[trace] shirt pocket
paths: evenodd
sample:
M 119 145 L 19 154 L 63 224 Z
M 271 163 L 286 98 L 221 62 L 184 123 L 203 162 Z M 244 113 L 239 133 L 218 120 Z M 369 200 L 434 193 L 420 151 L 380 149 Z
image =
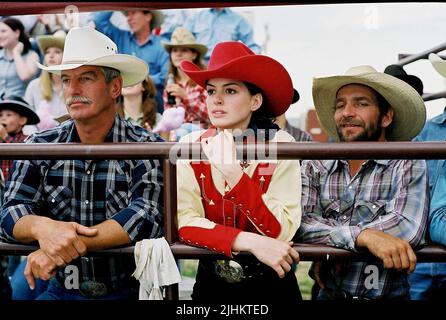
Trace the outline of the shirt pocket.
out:
M 44 189 L 46 202 L 46 206 L 50 213 L 56 220 L 63 221 L 71 221 L 72 206 L 73 194 L 71 190 L 67 187 L 63 186 L 45 185 Z
M 386 202 L 385 200 L 378 200 L 372 201 L 360 200 L 355 202 L 355 210 L 351 220 L 351 225 L 366 224 L 371 222 L 375 220 L 379 216 L 385 214 L 385 210 Z

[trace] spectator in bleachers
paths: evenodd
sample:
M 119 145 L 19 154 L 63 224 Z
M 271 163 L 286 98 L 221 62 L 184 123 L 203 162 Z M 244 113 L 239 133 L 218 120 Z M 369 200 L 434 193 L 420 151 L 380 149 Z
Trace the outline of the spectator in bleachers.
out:
M 0 22 L 0 53 L 0 97 L 5 96 L 16 96 L 23 97 L 28 84 L 37 73 L 37 67 L 36 63 L 39 59 L 38 53 L 31 50 L 31 44 L 28 37 L 25 32 L 23 24 L 17 19 L 13 18 L 3 18 Z
M 64 99 L 62 95 L 62 84 L 60 75 L 50 73 L 42 69 L 40 76 L 29 83 L 25 93 L 25 100 L 30 104 L 40 117 L 41 121 L 37 126 L 37 130 L 49 129 L 59 124 L 53 119 L 67 113 Z M 66 34 L 63 30 L 59 30 L 53 35 L 38 36 L 37 40 L 40 50 L 44 55 L 43 63 L 47 66 L 58 65 L 62 62 L 64 42 Z
M 286 131 L 291 135 L 293 136 L 296 141 L 312 141 L 312 138 L 310 134 L 299 128 L 292 126 L 288 121 L 286 117 L 285 113 L 283 113 L 275 118 L 275 122 L 281 129 Z M 299 100 L 300 96 L 297 90 L 295 88 L 294 90 L 293 99 L 292 104 L 296 103 Z
M 178 226 L 180 240 L 190 245 L 199 246 L 226 255 L 229 260 L 207 259 L 200 260 L 192 295 L 194 301 L 244 301 L 248 298 L 254 301 L 270 301 L 293 302 L 302 299 L 294 272 L 290 272 L 292 263 L 299 261 L 299 255 L 292 247 L 291 239 L 299 226 L 301 214 L 300 201 L 300 166 L 298 160 L 287 160 L 259 161 L 249 158 L 237 161 L 234 140 L 238 143 L 253 142 L 291 142 L 295 139 L 272 122 L 274 117 L 285 112 L 292 102 L 293 86 L 288 72 L 279 62 L 269 57 L 257 55 L 241 42 L 230 41 L 219 43 L 211 56 L 208 68 L 204 70 L 190 61 L 182 61 L 181 68 L 190 78 L 208 91 L 207 106 L 213 127 L 206 130 L 193 132 L 183 137 L 180 143 L 199 141 L 209 162 L 181 160 L 177 161 L 178 207 Z M 247 251 L 253 255 L 242 256 L 237 253 Z
M 162 230 L 162 177 L 161 164 L 158 159 L 142 160 L 120 160 L 98 159 L 94 160 L 17 160 L 11 173 L 11 180 L 5 191 L 4 203 L 0 215 L 0 238 L 4 241 L 26 243 L 39 242 L 39 249 L 28 255 L 24 273 L 31 290 L 35 285 L 35 278 L 50 280 L 48 287 L 37 299 L 83 300 L 96 299 L 138 299 L 138 281 L 131 276 L 136 267 L 134 257 L 116 255 L 112 257 L 83 256 L 90 250 L 101 249 L 130 244 L 145 238 L 160 237 Z M 54 128 L 33 135 L 25 143 L 76 143 L 95 144 L 107 142 L 151 142 L 162 141 L 159 137 L 120 118 L 116 113 L 116 102 L 123 86 L 130 86 L 142 81 L 148 75 L 147 64 L 141 59 L 128 55 L 118 54 L 116 44 L 99 32 L 89 27 L 70 29 L 65 40 L 63 61 L 60 65 L 48 66 L 38 65 L 42 69 L 61 75 L 64 95 L 71 119 Z
M 142 127 L 151 132 L 161 118 L 161 114 L 157 112 L 157 108 L 155 99 L 156 89 L 150 76 L 146 76 L 144 80 L 141 82 L 132 86 L 122 88 L 122 101 L 118 105 L 118 113 L 122 118 Z
M 446 294 L 446 263 L 442 262 L 430 263 L 418 263 L 415 271 L 409 276 L 410 287 L 411 300 L 443 300 Z M 429 219 L 430 225 L 430 240 L 445 245 L 446 243 L 444 236 L 446 229 L 446 225 L 443 221 L 445 216 L 443 212 L 445 207 L 444 203 L 445 191 L 444 183 L 445 161 L 433 159 L 427 161 L 429 176 L 429 184 L 431 203 Z M 419 135 L 413 141 L 446 141 L 446 108 L 443 113 L 427 121 L 423 129 Z M 401 72 L 393 72 L 395 76 L 399 76 L 417 89 L 421 96 L 423 93 L 423 84 L 420 79 L 412 75 L 405 75 Z M 432 64 L 439 73 L 446 77 L 445 67 L 446 62 L 434 55 L 430 57 Z
M 173 34 L 171 42 L 163 44 L 170 57 L 169 75 L 172 79 L 172 83 L 167 83 L 163 93 L 164 109 L 176 108 L 180 107 L 184 109 L 184 121 L 180 128 L 175 128 L 176 141 L 187 133 L 204 128 L 208 128 L 210 124 L 209 116 L 207 110 L 205 89 L 198 85 L 185 73 L 180 68 L 181 61 L 190 61 L 204 69 L 203 57 L 207 51 L 206 46 L 197 43 L 192 33 L 183 27 L 178 27 Z
M 325 244 L 355 251 L 367 249 L 382 262 L 314 262 L 312 268 L 312 275 L 321 288 L 318 298 L 322 300 L 351 299 L 409 299 L 408 275 L 415 269 L 416 257 L 412 248 L 425 243 L 425 235 L 429 205 L 426 164 L 424 160 L 306 160 L 302 161 L 302 223 L 295 239 L 302 242 Z M 348 70 L 345 75 L 314 79 L 313 86 L 314 103 L 321 125 L 330 136 L 343 142 L 366 141 L 409 141 L 421 131 L 426 118 L 426 112 L 423 100 L 413 87 L 405 82 L 387 74 L 378 72 L 370 66 L 358 66 Z
M 145 61 L 149 66 L 149 74 L 152 78 L 157 90 L 156 101 L 157 99 L 158 112 L 163 113 L 163 105 L 162 94 L 168 70 L 169 64 L 168 60 L 169 58 L 161 43 L 160 38 L 151 32 L 163 23 L 163 16 L 160 11 L 152 10 L 134 10 L 125 12 L 129 26 L 132 31 L 122 30 L 112 24 L 111 19 L 113 12 L 99 12 L 92 14 L 96 29 L 108 36 L 117 44 L 119 52 L 132 55 L 140 58 Z
M 243 16 L 233 11 L 232 9 L 223 7 L 219 8 L 214 8 L 204 9 L 188 17 L 184 26 L 184 27 L 192 32 L 196 38 L 198 43 L 206 45 L 209 50 L 204 57 L 206 64 L 216 44 L 223 41 L 240 41 L 250 48 L 254 53 L 259 54 L 261 50 L 260 46 L 254 41 L 252 27 Z

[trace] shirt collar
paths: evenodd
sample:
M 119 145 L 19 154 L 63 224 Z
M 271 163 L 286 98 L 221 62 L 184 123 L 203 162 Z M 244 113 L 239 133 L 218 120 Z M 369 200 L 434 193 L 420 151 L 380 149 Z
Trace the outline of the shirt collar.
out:
M 132 118 L 130 114 L 124 109 L 124 116 L 125 120 L 127 120 L 135 124 L 139 124 L 138 125 L 142 122 L 143 117 L 143 113 L 142 112 L 138 114 L 137 118 Z
M 116 114 L 114 122 L 110 130 L 107 134 L 105 138 L 104 142 L 125 142 L 125 126 L 122 119 Z M 81 143 L 80 138 L 77 131 L 74 120 L 72 119 L 63 124 L 65 128 L 66 126 L 66 130 L 62 130 L 61 135 L 61 141 L 72 142 Z
M 215 14 L 219 14 L 220 12 L 220 14 L 227 13 L 229 9 L 227 8 L 223 8 L 223 9 L 218 11 L 214 8 L 211 8 L 210 11 Z
M 443 111 L 443 113 L 435 117 L 431 120 L 433 123 L 440 124 L 444 124 L 446 121 L 446 107 Z

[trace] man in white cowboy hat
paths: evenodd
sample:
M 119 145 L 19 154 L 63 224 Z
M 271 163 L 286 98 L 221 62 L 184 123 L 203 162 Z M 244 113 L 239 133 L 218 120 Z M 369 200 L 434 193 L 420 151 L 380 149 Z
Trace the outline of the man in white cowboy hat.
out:
M 429 215 L 429 239 L 434 242 L 446 245 L 446 239 L 445 235 L 446 227 L 445 211 L 446 205 L 445 199 L 446 189 L 446 181 L 445 177 L 446 169 L 446 164 L 445 160 L 427 160 L 429 175 L 430 199 L 431 199 Z M 446 263 L 418 263 L 415 272 L 411 274 L 409 279 L 411 286 L 410 295 L 413 300 L 442 300 L 446 294 Z M 414 140 L 419 141 L 446 141 L 446 107 L 442 114 L 438 115 L 427 121 L 422 131 Z M 429 56 L 429 60 L 437 72 L 444 77 L 446 77 L 446 62 L 436 54 L 432 53 Z
M 137 281 L 131 276 L 135 268 L 133 257 L 83 257 L 90 249 L 101 249 L 132 243 L 145 238 L 161 236 L 162 216 L 161 212 L 162 176 L 160 163 L 157 159 L 147 160 L 25 160 L 17 161 L 11 175 L 11 182 L 5 190 L 5 202 L 0 215 L 0 235 L 2 240 L 25 243 L 38 242 L 41 248 L 29 255 L 24 273 L 30 287 L 34 287 L 35 278 L 51 279 L 48 288 L 36 299 L 138 299 Z M 120 94 L 122 86 L 131 86 L 143 80 L 147 73 L 147 64 L 140 59 L 129 55 L 118 54 L 116 46 L 108 37 L 90 27 L 72 28 L 66 37 L 62 64 L 47 67 L 39 64 L 40 68 L 61 75 L 64 95 L 71 119 L 54 128 L 35 134 L 29 138 L 28 143 L 85 143 L 89 144 L 121 142 L 151 142 L 160 141 L 158 136 L 121 119 L 116 112 L 116 101 Z
M 153 30 L 157 28 L 162 24 L 164 19 L 161 11 L 153 10 L 130 10 L 125 12 L 130 29 L 130 31 L 117 28 L 110 20 L 114 12 L 99 12 L 91 14 L 97 30 L 103 33 L 112 39 L 117 45 L 120 52 L 138 57 L 145 61 L 149 66 L 149 73 L 157 89 L 157 94 L 156 96 L 158 112 L 163 113 L 163 107 L 162 93 L 164 88 L 169 66 L 169 58 L 162 45 L 159 36 L 153 35 Z
M 429 203 L 425 160 L 372 160 L 307 160 L 302 162 L 302 224 L 296 235 L 298 241 L 325 244 L 355 251 L 367 249 L 382 262 L 356 262 L 348 261 L 342 264 L 333 262 L 315 263 L 312 269 L 315 279 L 321 288 L 318 299 L 379 299 L 384 298 L 409 299 L 409 289 L 407 277 L 415 268 L 416 257 L 411 247 L 424 243 Z M 345 75 L 313 79 L 313 95 L 315 107 L 322 126 L 331 137 L 344 142 L 367 141 L 410 141 L 422 129 L 426 115 L 424 102 L 415 89 L 405 82 L 390 75 L 378 72 L 370 66 L 358 66 L 348 70 Z

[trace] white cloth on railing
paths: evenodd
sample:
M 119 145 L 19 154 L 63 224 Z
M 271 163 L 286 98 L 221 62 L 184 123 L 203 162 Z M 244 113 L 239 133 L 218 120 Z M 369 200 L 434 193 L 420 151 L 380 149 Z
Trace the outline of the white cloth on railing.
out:
M 159 238 L 157 239 L 147 239 L 140 241 L 135 244 L 134 254 L 136 267 L 135 272 L 131 275 L 140 281 L 139 300 L 163 300 L 162 287 L 181 282 L 182 279 L 175 260 L 168 244 L 165 238 Z

